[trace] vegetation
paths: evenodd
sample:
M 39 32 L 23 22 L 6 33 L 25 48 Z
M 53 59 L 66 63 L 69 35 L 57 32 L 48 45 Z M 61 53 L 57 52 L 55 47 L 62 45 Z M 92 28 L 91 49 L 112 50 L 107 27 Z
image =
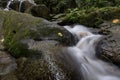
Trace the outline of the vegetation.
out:
M 118 7 L 110 7 L 96 8 L 93 7 L 93 8 L 81 10 L 77 8 L 70 10 L 68 12 L 66 16 L 63 21 L 63 23 L 70 24 L 77 23 L 82 24 L 88 26 L 96 27 L 104 21 L 106 20 L 110 20 L 109 21 L 113 19 L 120 18 L 119 16 L 120 16 L 119 12 L 120 14 L 120 8 Z
M 4 44 L 8 49 L 8 50 L 11 54 L 12 55 L 15 57 L 25 56 L 29 56 L 29 55 L 34 52 L 30 52 L 32 51 L 28 50 L 28 46 L 25 44 L 21 43 L 21 40 L 26 38 L 30 39 L 29 38 L 33 37 L 32 35 L 37 35 L 34 31 L 34 34 L 33 33 L 33 29 L 32 31 L 30 27 L 29 29 L 29 27 L 39 23 L 40 21 L 40 19 L 36 18 L 33 17 L 27 14 L 24 14 L 27 16 L 23 16 L 22 14 L 12 11 L 9 12 L 9 13 L 1 11 L 0 14 L 2 16 L 0 17 L 4 19 L 3 24 L 0 24 L 4 26 L 3 27 L 1 31 L 2 31 L 4 35 L 4 40 L 5 38 L 4 43 Z

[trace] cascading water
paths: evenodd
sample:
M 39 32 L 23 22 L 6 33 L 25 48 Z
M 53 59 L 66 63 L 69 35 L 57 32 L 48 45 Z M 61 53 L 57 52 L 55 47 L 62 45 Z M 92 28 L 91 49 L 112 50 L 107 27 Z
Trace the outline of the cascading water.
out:
M 9 8 L 10 4 L 15 0 L 9 0 L 5 9 L 3 10 L 8 11 L 9 11 L 10 7 Z
M 27 1 L 32 4 L 35 5 L 37 4 L 33 1 L 35 0 L 17 0 L 20 2 L 19 7 L 19 13 L 21 11 L 21 7 L 23 2 L 26 1 Z M 9 0 L 5 9 L 3 10 L 8 11 L 10 10 L 10 6 L 13 1 L 16 1 L 14 0 Z
M 96 53 L 95 50 L 97 43 L 102 39 L 102 35 L 95 34 L 91 33 L 88 29 L 81 25 L 77 25 L 72 28 L 69 26 L 64 26 L 64 28 L 65 28 L 74 35 L 76 35 L 77 36 L 79 40 L 77 44 L 75 45 L 77 46 L 69 47 L 67 49 L 67 56 L 68 56 L 69 56 L 69 59 L 68 58 L 68 57 L 67 57 L 68 61 L 73 63 L 72 65 L 77 67 L 74 69 L 77 69 L 78 73 L 82 75 L 82 80 L 120 80 L 120 73 L 119 69 L 112 64 L 110 63 L 105 62 L 97 58 L 95 54 Z M 73 61 L 70 61 L 71 60 Z
M 19 0 L 20 4 L 19 5 L 19 12 L 21 12 L 21 8 L 22 4 L 25 0 Z

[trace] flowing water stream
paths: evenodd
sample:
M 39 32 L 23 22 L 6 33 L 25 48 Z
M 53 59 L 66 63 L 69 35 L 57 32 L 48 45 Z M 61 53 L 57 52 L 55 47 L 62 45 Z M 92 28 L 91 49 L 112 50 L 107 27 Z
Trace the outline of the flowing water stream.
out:
M 72 66 L 76 66 L 76 68 L 79 74 L 81 74 L 83 78 L 81 79 L 84 80 L 120 80 L 120 70 L 115 66 L 111 63 L 106 62 L 101 60 L 96 57 L 96 53 L 95 51 L 97 43 L 101 40 L 103 36 L 98 34 L 94 34 L 90 32 L 87 28 L 81 25 L 77 25 L 72 28 L 69 26 L 64 26 L 64 28 L 65 28 L 74 35 L 78 37 L 79 41 L 78 42 L 75 46 L 71 47 L 68 47 L 67 49 L 68 53 L 67 51 L 67 56 L 69 56 L 69 61 L 72 60 L 74 61 L 70 61 L 75 64 Z

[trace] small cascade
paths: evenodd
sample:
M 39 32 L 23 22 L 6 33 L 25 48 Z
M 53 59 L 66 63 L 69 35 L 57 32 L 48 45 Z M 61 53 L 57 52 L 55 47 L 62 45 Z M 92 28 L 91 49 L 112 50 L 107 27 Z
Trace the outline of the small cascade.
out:
M 72 28 L 69 26 L 64 26 L 64 28 L 65 28 L 74 35 L 76 35 L 77 36 L 79 40 L 77 44 L 76 45 L 72 47 L 68 47 L 67 49 L 67 53 L 66 53 L 68 61 L 70 63 L 75 64 L 72 66 L 75 66 L 77 70 L 76 71 L 81 75 L 82 79 L 83 80 L 120 80 L 120 72 L 119 68 L 114 65 L 111 63 L 106 62 L 101 60 L 97 58 L 95 54 L 96 54 L 95 49 L 97 45 L 98 42 L 102 39 L 102 35 L 96 34 L 91 33 L 87 28 L 81 25 L 77 25 Z M 69 56 L 69 60 L 68 58 Z
M 21 8 L 22 4 L 24 1 L 28 1 L 30 3 L 34 5 L 35 5 L 37 4 L 33 1 L 35 0 L 17 0 L 20 2 L 19 5 L 19 12 L 21 12 Z M 8 11 L 12 8 L 10 8 L 11 3 L 15 0 L 9 0 L 5 9 L 3 10 Z
M 21 12 L 21 8 L 22 4 L 25 0 L 19 0 L 20 4 L 19 5 L 19 12 Z
M 10 4 L 15 0 L 9 0 L 5 9 L 3 10 L 7 11 L 11 10 L 10 9 L 9 5 L 10 7 Z

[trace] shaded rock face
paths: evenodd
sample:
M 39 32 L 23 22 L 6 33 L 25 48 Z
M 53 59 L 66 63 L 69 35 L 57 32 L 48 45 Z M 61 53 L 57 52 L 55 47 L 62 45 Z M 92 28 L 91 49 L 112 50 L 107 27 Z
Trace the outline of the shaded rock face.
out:
M 120 36 L 119 38 L 120 32 L 120 25 L 118 24 L 113 24 L 110 22 L 106 22 L 101 25 L 100 26 L 101 29 L 98 30 L 101 30 L 97 32 L 104 35 L 104 38 L 100 44 L 101 45 L 101 49 L 99 50 L 100 54 L 99 54 L 102 58 L 112 62 L 115 63 L 120 63 L 120 45 L 119 47 L 120 41 Z
M 32 14 L 34 16 L 38 17 L 42 17 L 46 19 L 50 19 L 50 12 L 48 8 L 43 4 L 39 4 L 41 5 L 35 5 L 29 8 L 26 12 Z

